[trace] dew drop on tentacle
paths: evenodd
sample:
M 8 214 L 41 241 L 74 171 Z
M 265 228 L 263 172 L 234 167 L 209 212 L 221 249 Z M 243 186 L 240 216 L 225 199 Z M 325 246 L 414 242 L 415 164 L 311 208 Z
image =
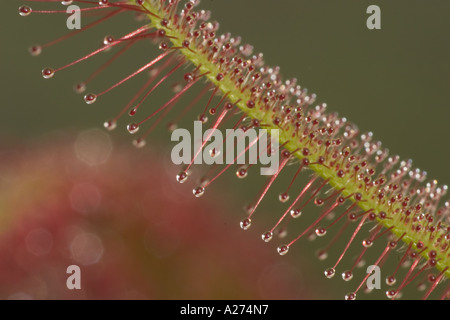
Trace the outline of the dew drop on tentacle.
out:
M 346 296 L 345 294 L 345 300 L 356 300 L 356 294 L 354 292 L 350 292 L 352 293 L 348 293 Z
M 103 45 L 105 46 L 112 45 L 110 44 L 114 43 L 115 40 L 113 36 L 109 35 L 108 35 L 104 37 L 103 40 Z
M 283 203 L 287 202 L 289 199 L 289 194 L 285 192 L 283 194 L 282 192 L 279 196 L 279 201 Z
M 334 268 L 330 268 L 324 271 L 324 275 L 329 279 L 333 278 L 335 275 L 335 270 Z
M 263 241 L 266 242 L 270 242 L 273 237 L 273 233 L 270 231 L 268 231 L 261 235 Z
M 344 281 L 348 281 L 352 280 L 353 276 L 353 275 L 352 271 L 349 270 L 342 273 L 342 278 Z
M 368 248 L 372 247 L 373 243 L 370 239 L 367 239 L 362 241 L 362 245 L 366 248 Z
M 323 250 L 321 250 L 317 252 L 316 255 L 319 261 L 323 261 L 327 259 L 328 258 L 328 254 L 327 251 Z
M 367 295 L 371 293 L 371 291 L 372 293 L 374 289 L 371 289 L 366 286 L 366 287 L 363 288 L 363 292 Z
M 315 230 L 315 234 L 319 237 L 321 237 L 325 236 L 327 232 L 325 228 L 321 227 L 320 227 Z
M 203 187 L 197 187 L 193 189 L 193 192 L 194 196 L 198 198 L 204 195 L 205 188 Z
M 145 139 L 141 137 L 141 138 L 136 139 L 132 141 L 133 145 L 137 148 L 139 149 L 144 147 L 146 145 L 146 141 Z
M 195 80 L 195 76 L 194 74 L 189 72 L 190 73 L 186 73 L 184 76 L 185 81 L 189 83 L 194 81 Z
M 181 172 L 177 174 L 176 178 L 177 182 L 182 183 L 186 182 L 186 181 L 188 178 L 188 173 L 185 171 L 181 171 Z
M 240 223 L 240 225 L 241 229 L 246 230 L 248 230 L 251 226 L 251 219 L 247 218 L 243 219 Z
M 283 255 L 287 254 L 289 250 L 289 246 L 285 245 L 282 245 L 277 248 L 277 252 L 281 255 Z
M 198 182 L 199 184 L 199 186 L 201 186 L 205 188 L 207 187 L 211 180 L 208 177 L 204 176 L 200 178 Z
M 243 179 L 247 177 L 248 171 L 244 168 L 240 168 L 242 169 L 237 170 L 236 175 L 239 179 Z
M 104 127 L 109 131 L 110 131 L 114 130 L 117 126 L 117 122 L 114 120 L 108 120 L 104 122 Z
M 276 233 L 277 233 L 278 238 L 280 238 L 281 239 L 286 237 L 288 233 L 287 229 L 285 227 L 281 227 L 283 228 L 278 229 Z
M 437 276 L 433 274 L 429 274 L 427 277 L 428 282 L 433 283 L 435 282 L 437 277 L 435 277 Z
M 421 292 L 424 291 L 425 291 L 426 287 L 427 287 L 425 283 L 420 283 L 418 284 L 417 285 L 417 290 Z
M 84 96 L 84 99 L 86 103 L 90 105 L 91 104 L 95 103 L 96 99 L 97 101 L 97 97 L 96 95 L 91 93 L 92 94 L 88 94 Z
M 362 259 L 356 264 L 356 268 L 360 269 L 364 267 L 366 265 L 366 261 L 363 259 Z
M 386 277 L 386 284 L 389 286 L 393 286 L 396 282 L 396 278 L 393 276 L 390 276 Z
M 172 132 L 178 128 L 176 127 L 178 127 L 176 123 L 169 123 L 168 125 L 167 123 L 167 128 L 169 132 Z
M 46 68 L 42 70 L 42 75 L 44 79 L 49 79 L 53 77 L 55 73 L 54 69 L 50 68 Z
M 75 92 L 76 93 L 80 94 L 84 92 L 85 92 L 86 88 L 86 84 L 82 82 L 75 84 L 73 88 Z
M 428 255 L 430 259 L 435 259 L 437 255 L 436 251 L 432 250 L 428 252 Z
M 61 3 L 63 5 L 67 6 L 73 3 L 73 0 L 62 0 Z
M 318 206 L 322 206 L 324 204 L 324 200 L 320 198 L 316 198 L 314 201 L 314 203 Z
M 387 293 L 386 294 L 387 298 L 392 299 L 396 297 L 397 295 L 397 291 L 395 290 L 389 290 L 385 292 Z
M 317 238 L 317 234 L 316 236 L 315 232 L 310 232 L 307 236 L 307 240 L 311 242 L 315 241 Z
M 204 124 L 207 123 L 208 119 L 208 117 L 204 114 L 202 114 L 198 116 L 198 121 L 200 121 Z
M 251 204 L 246 204 L 243 208 L 244 212 L 250 215 L 255 211 L 255 205 Z
M 301 216 L 302 212 L 298 209 L 292 209 L 291 211 L 290 209 L 290 214 L 292 218 L 297 218 Z
M 210 153 L 211 158 L 215 158 L 219 156 L 221 153 L 221 151 L 220 150 L 216 148 L 213 148 L 209 150 L 209 155 Z
M 37 56 L 41 54 L 42 52 L 42 47 L 39 45 L 34 45 L 30 47 L 29 46 L 28 52 L 29 50 L 30 55 L 35 56 Z
M 164 51 L 168 49 L 169 48 L 169 44 L 168 46 L 167 42 L 161 42 L 159 46 L 159 49 Z
M 29 6 L 27 6 L 23 5 L 25 6 L 20 6 L 19 9 L 19 14 L 22 16 L 27 16 L 31 14 L 32 10 Z
M 127 126 L 127 129 L 130 134 L 134 134 L 138 132 L 139 131 L 139 127 L 136 123 L 132 123 Z
M 180 83 L 176 82 L 171 85 L 171 89 L 173 93 L 178 93 L 183 89 L 183 85 Z
M 136 107 L 131 108 L 128 113 L 130 117 L 131 115 L 131 117 L 133 116 L 137 113 L 137 109 L 139 109 L 135 106 Z

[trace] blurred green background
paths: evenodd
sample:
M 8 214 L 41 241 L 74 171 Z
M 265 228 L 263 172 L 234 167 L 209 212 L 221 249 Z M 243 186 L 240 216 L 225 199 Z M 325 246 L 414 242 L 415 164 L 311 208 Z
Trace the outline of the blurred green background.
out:
M 328 0 L 221 0 L 203 1 L 199 7 L 212 10 L 212 19 L 220 22 L 220 31 L 242 36 L 244 42 L 252 44 L 257 52 L 263 52 L 267 64 L 280 66 L 284 78 L 298 77 L 300 84 L 318 95 L 318 102 L 327 102 L 329 111 L 336 111 L 358 125 L 362 132 L 373 131 L 375 139 L 380 140 L 394 154 L 414 160 L 414 166 L 428 172 L 428 176 L 444 184 L 450 182 L 450 119 L 450 2 L 441 0 L 425 1 L 398 0 L 394 1 Z M 139 86 L 141 78 L 136 78 L 89 106 L 72 89 L 73 84 L 83 79 L 103 61 L 108 53 L 57 74 L 52 80 L 43 80 L 41 74 L 42 67 L 63 65 L 95 49 L 106 34 L 120 36 L 140 25 L 129 17 L 119 17 L 61 44 L 45 50 L 40 57 L 31 57 L 27 51 L 29 45 L 44 43 L 67 33 L 64 15 L 45 15 L 33 14 L 26 18 L 18 16 L 17 9 L 22 1 L 6 0 L 1 11 L 0 96 L 3 105 L 0 111 L 0 141 L 6 145 L 16 141 L 31 143 L 53 132 L 75 131 L 95 127 L 102 127 L 103 122 L 116 114 L 130 99 Z M 98 78 L 87 91 L 100 92 L 142 65 L 158 52 L 147 43 L 139 43 Z M 237 222 L 242 218 L 242 205 L 251 200 L 260 188 L 261 178 L 252 176 L 238 185 L 230 175 L 214 186 L 232 206 L 229 218 Z M 322 271 L 330 262 L 317 264 L 318 280 L 332 292 L 326 298 L 341 297 L 355 286 L 355 282 L 344 288 L 341 279 L 323 280 Z M 368 30 L 366 26 L 366 8 L 374 3 L 381 7 L 382 30 Z M 170 134 L 162 127 L 152 135 L 147 148 L 162 146 L 162 152 L 169 152 Z M 319 247 L 302 244 L 288 259 L 297 259 L 299 264 L 305 259 L 314 260 L 313 253 Z M 272 201 L 265 199 L 260 210 L 267 213 L 265 219 L 282 207 L 276 201 L 277 192 L 272 192 Z M 112 134 L 114 141 L 132 141 L 125 129 L 128 120 L 123 120 Z M 162 90 L 147 101 L 147 105 L 161 105 L 171 96 Z M 250 230 L 251 236 L 256 236 L 270 225 L 273 218 Z M 290 180 L 288 175 L 278 183 L 278 191 Z M 31 3 L 32 8 L 44 8 L 44 5 Z M 184 123 L 189 126 L 191 118 Z

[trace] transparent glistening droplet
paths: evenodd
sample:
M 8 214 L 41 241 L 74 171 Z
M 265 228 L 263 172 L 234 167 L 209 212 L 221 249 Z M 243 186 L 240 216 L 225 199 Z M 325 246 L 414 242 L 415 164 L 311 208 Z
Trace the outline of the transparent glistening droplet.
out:
M 246 230 L 248 230 L 250 228 L 251 224 L 251 219 L 247 218 L 245 219 L 243 219 L 240 223 L 240 225 L 241 229 Z
M 201 197 L 204 193 L 205 189 L 202 187 L 196 187 L 198 188 L 194 188 L 193 191 L 194 196 L 198 198 L 199 197 Z
M 115 38 L 109 35 L 107 36 L 105 36 L 103 40 L 103 44 L 106 46 L 109 45 L 114 42 Z
M 325 236 L 327 232 L 325 228 L 321 227 L 319 229 L 318 227 L 315 231 L 316 235 L 320 237 L 321 237 Z
M 202 122 L 203 124 L 207 123 L 208 119 L 208 117 L 206 115 L 202 114 L 198 116 L 198 120 Z
M 266 242 L 270 242 L 273 237 L 273 233 L 269 231 L 268 231 L 263 234 L 262 235 L 262 240 Z
M 170 133 L 171 132 L 172 132 L 177 129 L 177 125 L 174 123 L 169 123 L 167 126 L 167 127 Z
M 349 292 L 346 296 L 345 294 L 345 300 L 356 300 L 356 294 L 352 292 L 350 294 Z
M 79 94 L 85 92 L 86 88 L 86 84 L 82 82 L 75 84 L 74 87 L 74 91 Z
M 107 130 L 111 131 L 115 129 L 117 126 L 117 122 L 114 120 L 109 120 L 104 122 L 104 126 Z
M 350 281 L 353 277 L 353 273 L 350 271 L 346 271 L 342 273 L 342 277 L 344 281 Z
M 27 16 L 31 14 L 32 10 L 30 7 L 26 6 L 22 6 L 20 7 L 19 8 L 19 14 L 22 16 Z
M 370 248 L 373 244 L 373 242 L 372 241 L 367 239 L 368 240 L 363 240 L 362 245 L 366 248 Z
M 146 144 L 146 140 L 142 138 L 139 138 L 132 141 L 133 145 L 137 148 L 143 148 Z
M 129 116 L 134 116 L 135 115 L 137 111 L 137 107 L 134 107 L 130 109 L 129 112 Z
M 314 201 L 314 203 L 318 206 L 322 206 L 324 204 L 324 200 L 320 198 L 316 198 Z
M 214 158 L 220 155 L 220 153 L 221 153 L 219 149 L 215 148 L 214 148 L 210 150 L 209 153 L 212 158 Z
M 176 177 L 176 179 L 179 183 L 183 183 L 187 180 L 188 176 L 187 172 L 183 171 L 179 173 L 178 173 Z
M 325 276 L 329 279 L 333 278 L 335 274 L 335 270 L 334 268 L 330 268 L 326 270 L 325 269 L 324 275 L 325 273 Z
M 387 292 L 386 290 L 386 294 L 387 298 L 392 299 L 396 297 L 397 296 L 397 292 L 394 290 L 388 290 Z
M 279 196 L 279 201 L 283 203 L 287 202 L 289 199 L 289 194 L 285 192 L 283 194 L 282 192 Z
M 33 56 L 37 56 L 41 54 L 42 52 L 42 47 L 39 45 L 35 45 L 30 47 L 29 48 L 29 53 Z
M 136 123 L 132 123 L 127 126 L 127 129 L 130 134 L 134 134 L 138 132 L 139 131 L 139 127 Z
M 246 169 L 242 168 L 238 170 L 237 169 L 236 176 L 240 179 L 245 179 L 243 178 L 247 177 L 248 172 L 247 171 Z
M 293 218 L 297 218 L 301 216 L 302 212 L 298 209 L 292 209 L 290 212 L 291 217 Z
M 86 103 L 90 105 L 91 104 L 95 103 L 95 102 L 97 98 L 97 96 L 96 95 L 91 93 L 92 94 L 88 94 L 84 96 L 84 99 Z
M 323 261 L 327 259 L 328 257 L 328 253 L 325 251 L 319 251 L 317 254 L 317 258 L 321 261 Z
M 289 249 L 290 248 L 286 245 L 282 245 L 277 248 L 277 252 L 281 255 L 284 255 L 288 253 Z
M 279 229 L 278 230 L 277 235 L 280 239 L 284 238 L 288 235 L 288 231 L 287 228 L 283 227 Z
M 55 73 L 54 69 L 50 68 L 46 68 L 42 70 L 42 75 L 44 79 L 49 79 L 53 77 Z
M 393 276 L 388 276 L 386 279 L 386 284 L 389 286 L 393 286 L 396 282 L 396 278 Z

